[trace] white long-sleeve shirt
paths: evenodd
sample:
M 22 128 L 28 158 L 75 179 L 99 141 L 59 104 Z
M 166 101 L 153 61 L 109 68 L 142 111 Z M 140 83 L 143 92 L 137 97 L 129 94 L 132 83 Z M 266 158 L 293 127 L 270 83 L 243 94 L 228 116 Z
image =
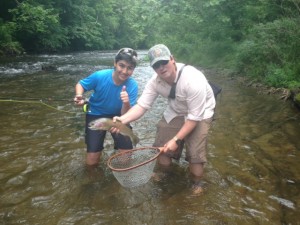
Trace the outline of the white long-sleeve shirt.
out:
M 168 123 L 174 118 L 178 116 L 185 116 L 186 119 L 195 121 L 199 121 L 213 117 L 215 105 L 215 100 L 213 92 L 206 78 L 202 72 L 192 66 L 186 66 L 183 70 L 180 78 L 177 83 L 176 92 L 176 98 L 172 99 L 168 98 L 171 87 L 167 82 L 162 79 L 155 73 L 147 83 L 143 92 L 137 103 L 142 107 L 146 109 L 150 109 L 157 97 L 160 95 L 168 99 L 168 105 L 164 113 L 164 117 Z M 177 68 L 177 72 L 175 81 L 177 81 L 179 72 L 181 68 L 184 64 L 180 63 L 176 63 Z

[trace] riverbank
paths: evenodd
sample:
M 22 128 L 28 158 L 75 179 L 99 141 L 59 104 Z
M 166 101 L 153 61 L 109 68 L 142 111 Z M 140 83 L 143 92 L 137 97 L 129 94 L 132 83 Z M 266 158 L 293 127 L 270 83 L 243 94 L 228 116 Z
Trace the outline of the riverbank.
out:
M 285 88 L 280 88 L 270 87 L 258 82 L 256 82 L 246 77 L 240 76 L 241 77 L 237 77 L 233 78 L 236 79 L 239 83 L 252 88 L 256 89 L 258 94 L 273 95 L 277 96 L 279 100 L 287 101 L 291 101 L 292 105 L 293 103 L 300 111 L 300 89 L 296 89 L 292 90 Z
M 277 97 L 280 101 L 290 101 L 299 111 L 300 109 L 300 88 L 296 89 L 278 88 L 268 86 L 262 83 L 256 81 L 248 77 L 244 76 L 240 74 L 235 74 L 230 71 L 228 71 L 225 69 L 209 69 L 204 71 L 207 75 L 212 74 L 217 77 L 224 76 L 237 82 L 238 84 L 255 89 L 258 94 L 267 95 L 273 95 Z

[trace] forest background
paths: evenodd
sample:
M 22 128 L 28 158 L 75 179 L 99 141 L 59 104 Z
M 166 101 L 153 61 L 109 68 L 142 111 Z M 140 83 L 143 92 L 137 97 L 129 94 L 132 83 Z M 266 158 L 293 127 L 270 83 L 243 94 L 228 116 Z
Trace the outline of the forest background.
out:
M 286 88 L 290 90 L 300 90 L 300 0 L 138 0 L 128 0 L 124 1 L 108 0 L 0 0 L 0 55 L 9 55 L 45 53 L 56 53 L 95 50 L 108 50 L 117 49 L 125 46 L 137 49 L 147 49 L 156 43 L 164 43 L 171 49 L 176 59 L 198 66 L 210 68 L 225 68 L 233 74 L 240 74 L 270 87 L 281 88 Z

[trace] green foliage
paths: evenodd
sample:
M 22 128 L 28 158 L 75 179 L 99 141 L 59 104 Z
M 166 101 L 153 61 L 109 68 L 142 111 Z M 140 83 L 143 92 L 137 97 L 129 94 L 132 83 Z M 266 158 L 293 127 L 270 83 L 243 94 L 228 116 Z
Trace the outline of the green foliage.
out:
M 61 24 L 67 31 L 70 43 L 70 48 L 74 50 L 106 49 L 110 49 L 113 45 L 112 41 L 110 37 L 112 32 L 107 23 L 112 24 L 110 21 L 114 21 L 114 19 L 104 13 L 104 9 L 110 12 L 112 5 L 111 7 L 110 1 L 103 1 L 101 4 L 96 1 L 87 1 L 83 3 L 81 0 L 77 0 L 73 1 L 62 1 L 57 2 L 57 8 L 60 9 L 59 12 L 60 18 L 62 19 Z
M 9 10 L 14 17 L 13 21 L 15 22 L 16 26 L 16 36 L 18 40 L 22 43 L 24 48 L 28 51 L 37 51 L 41 52 L 48 51 L 53 51 L 61 48 L 68 43 L 68 40 L 63 29 L 60 27 L 58 14 L 52 9 L 46 9 L 41 5 L 33 5 L 26 1 L 20 3 L 17 8 Z
M 38 52 L 90 50 L 117 49 L 124 46 L 142 49 L 146 49 L 155 44 L 162 43 L 166 44 L 171 50 L 176 59 L 199 66 L 222 67 L 234 69 L 243 74 L 272 86 L 281 87 L 299 87 L 299 78 L 300 30 L 300 0 L 286 0 L 282 1 L 266 0 L 138 0 L 119 1 L 113 0 L 32 0 L 13 1 L 5 0 L 0 2 L 0 52 L 22 52 L 22 47 L 28 52 Z
M 300 38 L 299 19 L 294 19 L 287 18 L 268 23 L 254 26 L 249 35 L 248 39 L 242 43 L 238 49 L 237 59 L 237 67 L 240 73 L 249 75 L 254 78 L 265 82 L 270 86 L 281 87 L 279 86 L 288 87 L 300 81 L 299 71 L 300 72 L 299 62 L 300 54 Z
M 298 93 L 298 95 L 297 93 L 294 99 L 294 100 L 298 105 L 299 107 L 300 105 L 300 93 Z
M 279 65 L 271 64 L 266 69 L 267 73 L 264 79 L 265 79 L 266 84 L 270 85 L 268 86 L 279 87 L 286 87 L 286 88 L 290 87 L 290 83 L 291 84 L 295 85 L 294 81 L 297 79 L 296 75 L 291 66 L 289 65 L 281 67 L 277 66 Z
M 160 10 L 152 15 L 154 23 L 152 26 L 153 32 L 151 44 L 162 43 L 168 45 L 175 57 L 180 60 L 184 60 L 185 62 L 203 66 L 219 65 L 223 60 L 230 60 L 227 56 L 231 54 L 234 48 L 234 44 L 231 37 L 232 33 L 226 28 L 230 27 L 230 19 L 227 15 L 221 14 L 219 10 L 218 10 L 225 1 L 221 0 L 207 1 L 202 1 L 192 0 L 188 1 L 182 0 L 177 0 L 173 1 L 168 1 L 163 4 L 158 6 Z
M 7 54 L 13 55 L 16 54 L 20 54 L 23 50 L 19 42 L 15 41 L 13 35 L 15 31 L 16 24 L 12 22 L 4 23 L 0 18 L 0 55 Z

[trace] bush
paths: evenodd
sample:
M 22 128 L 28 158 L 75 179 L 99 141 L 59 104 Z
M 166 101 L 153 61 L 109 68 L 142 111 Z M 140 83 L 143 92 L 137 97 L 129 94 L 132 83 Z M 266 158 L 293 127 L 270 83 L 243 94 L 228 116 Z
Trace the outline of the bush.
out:
M 14 18 L 13 21 L 16 25 L 16 37 L 18 40 L 27 51 L 33 51 L 48 52 L 57 50 L 62 48 L 68 44 L 68 39 L 66 35 L 66 31 L 61 27 L 59 20 L 59 15 L 55 10 L 51 9 L 47 9 L 41 5 L 32 5 L 28 2 L 24 2 L 20 3 L 17 8 L 8 11 L 12 14 Z
M 296 75 L 294 68 L 293 70 L 293 65 L 290 65 L 288 64 L 282 67 L 280 67 L 274 64 L 271 64 L 267 69 L 267 75 L 266 75 L 264 80 L 267 85 L 271 86 L 276 87 L 293 88 L 295 85 L 300 84 L 300 82 L 297 82 L 297 73 Z
M 251 32 L 247 40 L 242 43 L 239 48 L 236 61 L 237 62 L 236 66 L 239 72 L 270 85 L 278 87 L 288 87 L 292 85 L 299 84 L 300 80 L 299 75 L 300 69 L 298 64 L 298 60 L 300 57 L 300 30 L 298 25 L 300 21 L 299 19 L 293 19 L 287 18 L 285 19 L 277 20 L 271 23 L 261 24 L 254 27 Z
M 15 23 L 12 22 L 4 23 L 0 20 L 0 53 L 1 55 L 5 55 L 10 54 L 8 55 L 20 54 L 22 51 L 23 53 L 23 49 L 20 44 L 20 43 L 14 40 L 15 28 Z

